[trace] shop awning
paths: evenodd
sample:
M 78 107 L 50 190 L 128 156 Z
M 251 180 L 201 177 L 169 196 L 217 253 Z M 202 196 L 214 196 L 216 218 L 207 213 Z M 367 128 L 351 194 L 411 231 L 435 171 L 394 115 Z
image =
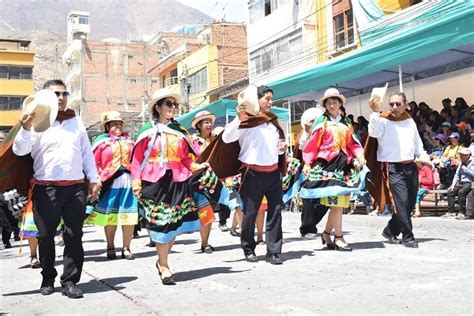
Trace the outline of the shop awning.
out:
M 442 66 L 458 62 L 463 62 L 469 65 L 474 63 L 474 6 L 472 1 L 459 1 L 448 0 L 444 1 L 426 1 L 432 4 L 425 7 L 423 13 L 417 15 L 416 19 L 400 24 L 396 18 L 391 25 L 385 21 L 377 21 L 376 24 L 385 23 L 383 29 L 374 28 L 372 33 L 367 27 L 363 36 L 363 47 L 323 63 L 311 69 L 268 84 L 275 90 L 275 99 L 284 99 L 301 100 L 310 95 L 314 96 L 329 86 L 338 86 L 342 93 L 360 90 L 367 87 L 393 80 L 398 78 L 398 65 L 402 66 L 404 76 L 409 76 Z M 421 3 L 409 9 L 415 10 L 423 7 Z M 393 19 L 390 15 L 385 19 Z

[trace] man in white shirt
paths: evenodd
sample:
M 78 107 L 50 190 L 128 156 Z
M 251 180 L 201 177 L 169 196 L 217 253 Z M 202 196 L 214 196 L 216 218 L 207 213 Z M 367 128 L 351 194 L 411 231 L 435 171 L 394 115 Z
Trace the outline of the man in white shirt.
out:
M 79 298 L 83 296 L 81 290 L 75 286 L 80 280 L 84 258 L 84 252 L 82 244 L 82 229 L 85 212 L 87 194 L 85 184 L 84 173 L 89 181 L 89 194 L 96 197 L 98 186 L 94 185 L 99 181 L 96 167 L 89 140 L 84 125 L 75 115 L 74 110 L 66 109 L 68 93 L 65 84 L 60 80 L 50 80 L 44 84 L 43 89 L 50 89 L 57 95 L 59 111 L 55 122 L 45 131 L 40 133 L 32 130 L 32 121 L 36 113 L 24 114 L 20 120 L 22 127 L 16 136 L 13 146 L 13 152 L 19 156 L 30 154 L 33 159 L 34 179 L 34 185 L 32 198 L 33 202 L 34 219 L 39 232 L 39 252 L 43 278 L 40 290 L 42 295 L 51 295 L 54 291 L 54 283 L 57 272 L 54 267 L 55 259 L 55 247 L 54 238 L 57 227 L 62 217 L 64 224 L 63 239 L 65 244 L 63 260 L 64 269 L 61 277 L 62 293 L 70 298 Z
M 276 116 L 271 111 L 273 92 L 270 88 L 263 86 L 257 89 L 260 112 L 257 116 L 249 117 L 246 113 L 244 105 L 239 105 L 237 109 L 238 115 L 225 129 L 222 135 L 222 140 L 227 144 L 239 141 L 240 149 L 238 158 L 242 165 L 242 181 L 240 192 L 244 207 L 243 211 L 244 215 L 241 230 L 241 243 L 246 260 L 250 262 L 259 261 L 255 254 L 256 243 L 254 238 L 256 218 L 263 196 L 267 198 L 268 204 L 266 224 L 266 238 L 267 252 L 264 260 L 272 264 L 282 264 L 280 256 L 282 245 L 282 227 L 281 212 L 283 208 L 282 175 L 282 171 L 278 162 L 285 158 L 286 146 L 282 129 L 278 124 Z M 250 126 L 245 125 L 251 121 L 260 120 L 258 124 Z
M 389 99 L 390 112 L 381 113 L 377 103 L 372 100 L 368 101 L 373 112 L 370 116 L 368 129 L 370 138 L 376 138 L 378 145 L 376 155 L 376 161 L 382 169 L 382 186 L 388 181 L 388 194 L 395 206 L 395 211 L 392 217 L 381 235 L 393 243 L 399 243 L 397 236 L 402 232 L 402 242 L 406 247 L 417 248 L 418 244 L 415 240 L 412 229 L 411 213 L 415 205 L 418 186 L 418 172 L 414 159 L 424 154 L 423 145 L 415 123 L 406 111 L 407 107 L 406 97 L 403 92 L 392 93 Z M 376 193 L 371 192 L 376 200 L 380 201 Z M 379 167 L 371 169 L 372 174 Z M 370 151 L 366 145 L 366 153 Z M 377 205 L 381 208 L 385 205 Z M 378 193 L 385 191 L 379 190 Z

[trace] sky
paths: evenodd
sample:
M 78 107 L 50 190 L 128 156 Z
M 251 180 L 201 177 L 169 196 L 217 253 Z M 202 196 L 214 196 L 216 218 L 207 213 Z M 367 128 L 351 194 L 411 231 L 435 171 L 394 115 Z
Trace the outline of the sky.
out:
M 248 0 L 179 0 L 179 2 L 199 10 L 200 11 L 209 15 L 217 20 L 224 20 L 230 22 L 246 22 L 248 14 L 248 5 L 247 7 Z

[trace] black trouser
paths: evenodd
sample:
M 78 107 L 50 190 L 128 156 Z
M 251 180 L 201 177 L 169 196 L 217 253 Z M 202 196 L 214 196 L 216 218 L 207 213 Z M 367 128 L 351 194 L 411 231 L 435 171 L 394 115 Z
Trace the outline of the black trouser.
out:
M 415 163 L 404 164 L 400 163 L 389 163 L 389 180 L 390 188 L 394 201 L 396 212 L 392 213 L 392 217 L 388 223 L 388 228 L 395 237 L 402 233 L 403 241 L 407 242 L 415 239 L 412 230 L 411 213 L 416 203 L 417 192 L 419 184 L 417 167 Z
M 83 226 L 83 220 L 85 215 L 86 195 L 84 184 L 78 184 L 67 186 L 57 186 L 35 185 L 33 195 L 34 220 L 39 232 L 39 254 L 42 267 L 43 284 L 54 282 L 57 272 L 54 266 L 55 260 L 55 246 L 54 239 L 57 227 L 62 217 L 64 223 L 63 238 L 65 244 L 63 256 L 63 263 L 64 267 L 61 279 L 61 283 L 69 281 L 76 283 L 80 280 L 84 258 L 84 252 L 82 244 Z
M 219 224 L 222 225 L 226 225 L 228 217 L 229 219 L 231 212 L 231 211 L 227 206 L 222 204 L 218 204 L 219 210 Z
M 301 235 L 305 235 L 309 233 L 317 233 L 316 225 L 320 222 L 325 215 L 329 208 L 320 204 L 320 199 L 302 199 L 303 205 L 301 216 L 301 225 L 299 229 L 301 234 Z
M 241 230 L 241 245 L 246 255 L 254 253 L 256 245 L 254 237 L 256 220 L 263 197 L 266 196 L 268 205 L 266 220 L 266 227 L 265 236 L 268 254 L 277 254 L 281 253 L 282 243 L 282 223 L 281 212 L 284 206 L 282 199 L 283 194 L 282 190 L 281 175 L 279 170 L 269 173 L 260 172 L 249 170 L 242 177 L 242 184 L 240 193 L 244 208 L 243 211 L 244 215 Z
M 466 209 L 467 195 L 470 193 L 472 184 L 471 182 L 459 182 L 461 183 L 457 183 L 454 187 L 453 190 L 448 191 L 447 195 L 448 205 L 448 212 L 450 212 L 451 213 L 455 211 L 455 197 L 458 196 L 459 212 L 463 214 L 466 214 Z

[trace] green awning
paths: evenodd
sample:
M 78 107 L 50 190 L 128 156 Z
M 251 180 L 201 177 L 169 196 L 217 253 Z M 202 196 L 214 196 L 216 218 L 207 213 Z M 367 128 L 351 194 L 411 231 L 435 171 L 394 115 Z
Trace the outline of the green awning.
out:
M 320 90 L 327 87 L 332 86 L 374 74 L 380 71 L 415 61 L 447 51 L 474 42 L 474 6 L 472 1 L 457 1 L 448 0 L 444 1 L 437 1 L 437 5 L 432 6 L 413 23 L 406 23 L 404 28 L 391 29 L 390 36 L 373 36 L 371 42 L 363 47 L 321 64 L 311 69 L 269 84 L 275 91 L 275 99 L 289 98 L 301 94 Z
M 234 100 L 226 99 L 222 99 L 212 103 L 202 106 L 190 112 L 183 115 L 179 116 L 176 120 L 189 129 L 191 128 L 191 122 L 194 118 L 197 112 L 201 111 L 206 110 L 214 114 L 218 118 L 224 118 L 227 116 L 236 116 L 236 112 L 237 102 Z M 280 120 L 284 121 L 288 121 L 288 110 L 283 108 L 273 107 L 272 112 L 277 115 Z

